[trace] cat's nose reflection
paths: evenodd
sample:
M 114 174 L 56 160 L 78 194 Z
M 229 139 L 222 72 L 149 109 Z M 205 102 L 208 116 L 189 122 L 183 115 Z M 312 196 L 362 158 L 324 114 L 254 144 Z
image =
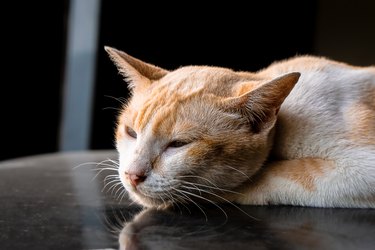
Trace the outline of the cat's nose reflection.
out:
M 237 210 L 222 206 L 226 214 L 216 208 L 204 208 L 207 218 L 198 210 L 182 211 L 147 209 L 134 216 L 131 220 L 124 224 L 118 236 L 120 249 L 271 249 L 304 249 L 308 248 L 321 249 L 341 249 L 347 247 L 355 249 L 362 243 L 354 240 L 359 237 L 365 242 L 372 240 L 373 224 L 367 220 L 361 218 L 368 216 L 369 210 L 339 210 L 321 209 L 293 207 L 247 207 L 243 208 L 252 218 Z M 347 235 L 346 239 L 337 238 L 339 235 Z
M 213 213 L 206 219 L 207 215 L 199 214 L 200 212 L 193 209 L 181 211 L 167 210 L 159 210 L 151 208 L 142 211 L 138 214 L 129 222 L 125 224 L 119 235 L 119 239 L 120 249 L 190 249 L 201 249 L 205 243 L 202 241 L 212 238 L 220 238 L 221 234 L 225 233 L 225 229 L 224 225 L 228 223 L 227 217 L 220 211 L 221 214 Z M 248 218 L 250 225 L 253 219 Z M 218 247 L 212 249 L 220 249 L 219 244 Z

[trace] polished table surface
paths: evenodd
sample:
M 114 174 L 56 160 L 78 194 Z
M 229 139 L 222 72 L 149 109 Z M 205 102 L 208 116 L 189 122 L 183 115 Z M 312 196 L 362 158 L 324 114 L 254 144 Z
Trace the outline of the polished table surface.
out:
M 4 161 L 0 163 L 0 249 L 164 249 L 281 249 L 375 249 L 375 210 L 365 209 L 329 209 L 280 206 L 241 206 L 237 208 L 231 205 L 209 206 L 202 206 L 203 212 L 194 206 L 188 207 L 181 206 L 169 211 L 144 210 L 128 201 L 127 197 L 114 177 L 116 173 L 108 159 L 117 159 L 115 151 L 90 151 L 43 155 Z

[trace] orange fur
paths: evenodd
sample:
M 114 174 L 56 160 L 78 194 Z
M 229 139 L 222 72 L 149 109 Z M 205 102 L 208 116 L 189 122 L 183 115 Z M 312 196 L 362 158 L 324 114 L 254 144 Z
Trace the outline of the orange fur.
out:
M 370 106 L 365 103 L 355 103 L 348 108 L 345 116 L 349 139 L 355 142 L 366 145 L 375 145 L 375 130 L 374 132 L 375 124 L 375 111 L 374 113 L 375 108 Z
M 287 179 L 292 181 L 300 185 L 304 188 L 309 191 L 314 191 L 316 188 L 315 180 L 325 174 L 325 172 L 330 171 L 334 169 L 334 162 L 316 158 L 304 158 L 302 159 L 297 159 L 280 161 L 274 162 L 268 165 L 260 175 L 256 181 L 253 186 L 256 189 L 261 187 L 267 184 L 267 180 L 270 176 L 275 177 L 279 177 Z

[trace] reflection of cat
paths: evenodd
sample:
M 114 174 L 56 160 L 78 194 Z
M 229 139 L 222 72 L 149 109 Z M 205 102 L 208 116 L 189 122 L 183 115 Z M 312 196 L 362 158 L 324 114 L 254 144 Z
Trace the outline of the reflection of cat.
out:
M 244 207 L 247 213 L 255 216 L 259 220 L 253 220 L 242 213 L 228 207 L 223 207 L 230 215 L 227 221 L 220 210 L 207 208 L 209 218 L 206 223 L 199 212 L 191 214 L 183 214 L 153 209 L 147 209 L 138 215 L 130 222 L 125 225 L 119 236 L 120 249 L 250 249 L 365 249 L 373 247 L 373 236 L 375 232 L 373 225 L 374 210 L 350 209 L 324 209 L 293 207 L 253 207 Z
M 128 81 L 134 95 L 119 115 L 116 137 L 117 147 L 120 154 L 120 179 L 132 198 L 140 204 L 161 207 L 176 203 L 225 202 L 237 202 L 243 204 L 285 204 L 328 207 L 375 207 L 375 67 L 363 68 L 355 67 L 321 58 L 311 57 L 299 57 L 276 63 L 258 73 L 238 72 L 223 68 L 200 66 L 189 66 L 170 71 L 145 63 L 113 48 L 106 48 L 111 58 Z

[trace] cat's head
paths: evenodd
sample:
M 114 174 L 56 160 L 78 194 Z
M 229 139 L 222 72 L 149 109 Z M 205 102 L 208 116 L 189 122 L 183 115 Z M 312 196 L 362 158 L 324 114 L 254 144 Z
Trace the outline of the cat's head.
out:
M 172 72 L 141 61 L 113 48 L 105 48 L 108 53 L 128 82 L 133 95 L 119 114 L 116 136 L 116 143 L 120 158 L 119 176 L 131 198 L 144 206 L 163 206 L 175 203 L 190 203 L 215 201 L 222 202 L 231 197 L 245 183 L 251 182 L 251 178 L 261 167 L 268 155 L 272 144 L 272 132 L 280 106 L 299 78 L 299 73 L 291 73 L 275 79 L 268 79 L 248 72 L 235 72 L 229 69 L 203 66 L 194 66 L 182 67 Z

